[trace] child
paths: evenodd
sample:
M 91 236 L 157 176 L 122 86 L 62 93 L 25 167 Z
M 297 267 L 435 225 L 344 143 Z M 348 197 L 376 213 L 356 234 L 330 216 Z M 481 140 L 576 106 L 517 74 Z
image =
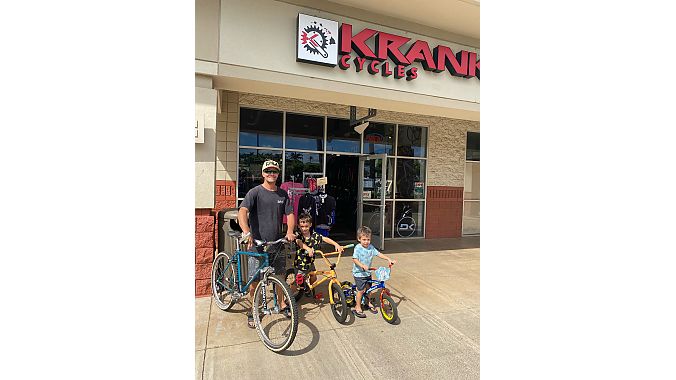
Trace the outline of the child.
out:
M 397 260 L 392 260 L 383 254 L 377 251 L 375 247 L 370 244 L 372 231 L 369 227 L 363 226 L 357 230 L 357 239 L 361 243 L 354 248 L 353 259 L 354 264 L 352 270 L 357 290 L 354 314 L 361 319 L 367 316 L 363 313 L 360 300 L 366 289 L 367 280 L 371 279 L 371 274 L 368 269 L 371 265 L 373 257 L 377 256 L 383 259 L 388 260 L 389 264 L 395 264 Z M 372 305 L 368 309 L 376 315 L 377 311 Z
M 300 232 L 297 236 L 296 242 L 298 246 L 294 263 L 295 274 L 301 273 L 305 276 L 311 271 L 315 271 L 314 260 L 314 251 L 320 246 L 321 242 L 325 242 L 334 246 L 337 251 L 343 252 L 344 248 L 330 238 L 322 236 L 316 232 L 309 232 L 312 225 L 312 217 L 308 214 L 304 213 L 299 216 L 298 224 Z M 312 275 L 310 279 L 310 285 L 316 281 L 316 276 Z M 293 292 L 295 292 L 297 287 L 295 281 L 291 286 Z

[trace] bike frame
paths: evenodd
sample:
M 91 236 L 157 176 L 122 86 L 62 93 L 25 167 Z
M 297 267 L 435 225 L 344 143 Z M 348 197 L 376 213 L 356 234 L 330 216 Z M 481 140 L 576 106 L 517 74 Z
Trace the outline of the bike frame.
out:
M 229 265 L 236 261 L 237 269 L 235 276 L 238 292 L 243 295 L 249 290 L 249 288 L 254 281 L 262 281 L 262 278 L 256 278 L 262 273 L 262 269 L 269 266 L 269 254 L 266 252 L 261 253 L 257 252 L 245 251 L 236 250 L 227 265 Z M 242 272 L 242 268 L 240 256 L 262 257 L 263 259 L 261 263 L 252 277 L 247 283 L 242 286 L 244 276 Z M 265 283 L 263 283 L 263 287 L 264 313 L 268 313 L 267 306 L 267 302 L 265 302 L 266 294 Z M 278 306 L 277 293 L 273 290 L 273 300 L 276 307 Z
M 334 268 L 338 265 L 341 257 L 341 252 L 337 251 L 325 254 L 320 250 L 314 250 L 315 254 L 319 253 L 324 260 L 331 269 L 327 271 L 312 271 L 308 272 L 307 276 L 320 275 L 324 277 L 317 281 L 313 284 L 309 285 L 310 291 L 326 281 L 329 281 L 329 300 L 332 305 L 334 303 L 333 294 L 330 287 L 330 283 L 336 283 L 340 289 L 341 285 L 337 278 L 336 272 Z M 335 264 L 332 264 L 326 257 L 326 255 L 332 255 L 334 254 L 338 254 L 338 258 Z M 355 246 L 352 244 L 342 247 L 346 249 Z

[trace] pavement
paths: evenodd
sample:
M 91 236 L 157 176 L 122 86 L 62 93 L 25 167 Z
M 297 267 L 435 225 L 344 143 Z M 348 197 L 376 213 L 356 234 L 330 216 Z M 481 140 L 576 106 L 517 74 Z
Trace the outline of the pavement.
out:
M 227 312 L 218 309 L 210 296 L 195 299 L 195 379 L 256 379 L 272 377 L 286 379 L 409 379 L 415 378 L 479 379 L 480 348 L 480 269 L 479 236 L 450 239 L 425 239 L 386 241 L 385 254 L 399 261 L 392 269 L 390 280 L 386 283 L 398 305 L 399 321 L 393 325 L 387 323 L 380 314 L 366 313 L 366 319 L 355 318 L 351 313 L 344 324 L 339 324 L 332 315 L 327 297 L 323 302 L 304 297 L 299 301 L 300 317 L 298 333 L 291 347 L 282 354 L 271 352 L 261 343 L 254 329 L 247 328 L 245 312 L 250 306 L 249 300 L 242 301 Z M 350 251 L 348 256 L 343 256 L 337 268 L 338 279 L 352 281 Z M 378 267 L 387 262 L 375 257 L 372 265 Z M 316 259 L 316 266 L 319 271 L 326 266 L 321 259 Z M 318 290 L 327 295 L 326 288 L 322 285 Z

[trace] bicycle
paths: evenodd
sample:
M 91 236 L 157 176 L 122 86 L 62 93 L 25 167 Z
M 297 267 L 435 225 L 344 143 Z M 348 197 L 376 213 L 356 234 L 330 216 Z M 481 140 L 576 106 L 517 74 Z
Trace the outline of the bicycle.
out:
M 257 333 L 265 346 L 272 351 L 281 352 L 287 349 L 294 341 L 298 328 L 298 307 L 287 284 L 274 275 L 274 270 L 269 263 L 269 256 L 267 249 L 272 245 L 280 243 L 290 243 L 284 237 L 275 241 L 269 242 L 258 240 L 254 240 L 256 247 L 263 247 L 264 253 L 236 250 L 232 258 L 225 252 L 218 253 L 214 259 L 211 278 L 212 293 L 216 304 L 221 310 L 227 311 L 246 294 L 250 286 L 255 280 L 259 280 L 254 293 L 252 312 Z M 263 258 L 252 277 L 244 285 L 244 275 L 242 265 L 245 256 Z M 289 307 L 291 315 L 290 319 L 285 316 L 279 305 L 276 287 L 280 288 Z M 232 231 L 227 234 L 239 240 L 241 233 Z M 263 326 L 262 321 L 264 317 L 272 323 Z
M 398 316 L 397 306 L 391 296 L 390 291 L 386 288 L 385 283 L 389 278 L 389 274 L 392 264 L 385 268 L 369 268 L 369 270 L 374 270 L 378 272 L 387 272 L 386 275 L 377 272 L 377 280 L 367 279 L 367 283 L 371 286 L 364 292 L 361 301 L 363 311 L 369 309 L 369 295 L 381 288 L 379 296 L 380 304 L 380 312 L 385 321 L 392 324 L 397 320 Z M 342 281 L 341 286 L 348 306 L 352 307 L 356 305 L 355 298 L 357 291 L 356 285 L 348 281 Z
M 311 297 L 315 289 L 325 281 L 329 281 L 329 300 L 334 318 L 341 324 L 346 321 L 348 309 L 344 294 L 341 288 L 341 284 L 338 280 L 336 275 L 335 268 L 340 261 L 341 253 L 337 251 L 325 254 L 320 250 L 315 250 L 315 256 L 318 252 L 330 268 L 328 271 L 311 271 L 306 274 L 301 273 L 295 274 L 294 268 L 288 269 L 286 273 L 286 283 L 297 283 L 297 291 L 293 296 L 297 302 L 305 294 Z M 338 259 L 335 263 L 331 263 L 325 256 L 338 253 Z M 310 277 L 314 275 L 320 275 L 324 277 L 312 284 L 309 283 Z M 353 243 L 342 247 L 346 249 L 354 247 Z

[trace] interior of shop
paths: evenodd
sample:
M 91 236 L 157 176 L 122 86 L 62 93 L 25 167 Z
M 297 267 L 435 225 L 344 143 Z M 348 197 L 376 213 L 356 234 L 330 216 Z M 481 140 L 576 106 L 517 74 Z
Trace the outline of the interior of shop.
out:
M 357 206 L 358 176 L 359 160 L 358 156 L 352 155 L 345 155 L 327 154 L 326 171 L 327 182 L 326 189 L 327 193 L 332 195 L 336 198 L 335 223 L 331 228 L 330 237 L 337 242 L 352 242 L 356 239 L 357 221 Z

